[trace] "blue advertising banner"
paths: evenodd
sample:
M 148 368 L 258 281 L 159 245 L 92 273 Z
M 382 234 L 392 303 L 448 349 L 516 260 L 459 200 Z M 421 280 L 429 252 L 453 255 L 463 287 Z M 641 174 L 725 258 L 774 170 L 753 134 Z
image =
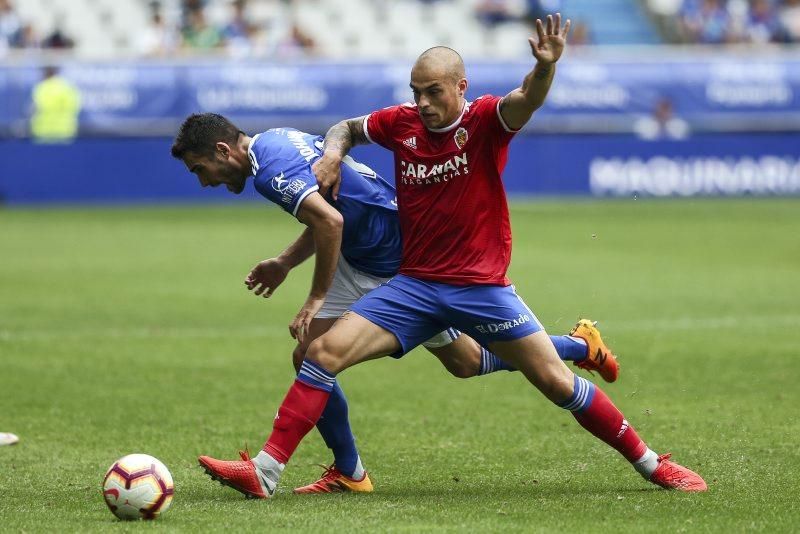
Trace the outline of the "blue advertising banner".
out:
M 800 195 L 800 145 L 795 134 L 698 134 L 684 141 L 648 142 L 631 135 L 535 135 L 520 135 L 512 142 L 504 175 L 505 186 L 511 196 L 591 195 L 635 198 L 645 196 Z M 67 145 L 42 145 L 23 140 L 0 141 L 0 202 L 11 204 L 52 203 L 221 201 L 235 199 L 224 189 L 202 188 L 181 162 L 170 157 L 171 138 L 112 138 L 108 139 L 83 139 Z M 376 145 L 355 148 L 353 155 L 389 179 L 393 178 L 392 154 Z M 249 186 L 242 195 L 246 199 L 264 201 Z
M 314 63 L 270 64 L 219 60 L 194 63 L 131 63 L 109 64 L 65 63 L 61 73 L 78 87 L 83 96 L 81 131 L 86 135 L 169 136 L 188 113 L 210 110 L 230 116 L 247 129 L 264 129 L 271 126 L 290 124 L 307 130 L 324 131 L 334 122 L 411 99 L 408 63 Z M 647 57 L 639 59 L 608 59 L 577 56 L 564 58 L 547 101 L 527 130 L 534 132 L 564 132 L 568 133 L 633 132 L 638 118 L 652 114 L 657 103 L 667 100 L 676 114 L 695 131 L 800 131 L 800 59 L 783 56 L 760 58 L 758 62 L 739 56 L 679 57 Z M 41 65 L 0 66 L 0 135 L 24 136 L 31 109 L 31 91 L 41 76 Z M 531 67 L 531 61 L 504 63 L 469 63 L 470 99 L 485 94 L 504 94 L 518 86 Z

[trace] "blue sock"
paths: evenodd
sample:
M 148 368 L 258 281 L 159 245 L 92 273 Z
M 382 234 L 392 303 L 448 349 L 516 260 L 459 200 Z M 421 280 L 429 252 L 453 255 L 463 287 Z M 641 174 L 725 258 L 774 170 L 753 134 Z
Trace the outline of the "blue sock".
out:
M 357 467 L 359 456 L 349 422 L 347 400 L 340 386 L 335 382 L 331 394 L 324 410 L 316 425 L 326 444 L 333 452 L 335 464 L 338 470 L 345 475 L 352 477 Z
M 304 359 L 298 372 L 297 379 L 307 385 L 320 390 L 331 392 L 336 382 L 336 376 L 310 360 Z
M 483 375 L 502 370 L 513 371 L 517 369 L 511 366 L 483 347 L 481 347 L 481 359 L 478 374 Z
M 579 412 L 585 409 L 591 404 L 596 388 L 593 383 L 581 377 L 574 375 L 574 389 L 571 397 L 562 402 L 557 403 L 558 406 L 573 412 Z
M 554 345 L 559 356 L 562 360 L 578 362 L 584 360 L 587 356 L 587 346 L 585 341 L 581 338 L 566 335 L 560 336 L 555 336 L 551 335 L 550 338 Z

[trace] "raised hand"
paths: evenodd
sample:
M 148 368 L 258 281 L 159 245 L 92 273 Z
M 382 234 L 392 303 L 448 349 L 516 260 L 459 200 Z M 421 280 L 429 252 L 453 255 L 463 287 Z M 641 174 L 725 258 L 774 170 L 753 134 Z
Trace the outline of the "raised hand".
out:
M 560 58 L 565 47 L 568 33 L 572 22 L 568 18 L 565 25 L 561 27 L 561 13 L 556 13 L 555 21 L 552 15 L 548 15 L 546 19 L 546 26 L 544 26 L 541 19 L 536 19 L 536 28 L 538 36 L 538 42 L 532 37 L 528 39 L 534 57 L 541 63 L 555 63 Z

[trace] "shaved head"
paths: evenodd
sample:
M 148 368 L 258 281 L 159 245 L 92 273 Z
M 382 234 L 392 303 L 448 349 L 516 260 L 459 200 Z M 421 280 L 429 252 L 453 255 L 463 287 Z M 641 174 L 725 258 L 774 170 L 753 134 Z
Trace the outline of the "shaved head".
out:
M 447 127 L 452 124 L 460 117 L 465 105 L 464 96 L 468 85 L 466 80 L 464 63 L 460 55 L 453 49 L 441 45 L 427 50 L 418 57 L 411 71 L 411 80 L 410 84 L 421 119 L 428 129 L 437 129 Z
M 412 69 L 412 79 L 415 72 L 420 73 L 424 72 L 427 75 L 441 78 L 445 78 L 455 82 L 466 77 L 464 63 L 460 55 L 454 50 L 448 47 L 442 46 L 436 46 L 424 51 L 417 59 Z

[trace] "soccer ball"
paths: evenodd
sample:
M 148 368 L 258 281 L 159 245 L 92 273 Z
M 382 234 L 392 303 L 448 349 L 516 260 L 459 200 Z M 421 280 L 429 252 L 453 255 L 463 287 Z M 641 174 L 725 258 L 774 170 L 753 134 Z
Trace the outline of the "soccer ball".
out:
M 119 458 L 108 470 L 103 481 L 103 495 L 106 503 L 113 514 L 123 520 L 144 519 L 154 519 L 169 508 L 173 499 L 174 487 L 172 476 L 164 464 L 154 457 L 144 454 L 132 454 Z

